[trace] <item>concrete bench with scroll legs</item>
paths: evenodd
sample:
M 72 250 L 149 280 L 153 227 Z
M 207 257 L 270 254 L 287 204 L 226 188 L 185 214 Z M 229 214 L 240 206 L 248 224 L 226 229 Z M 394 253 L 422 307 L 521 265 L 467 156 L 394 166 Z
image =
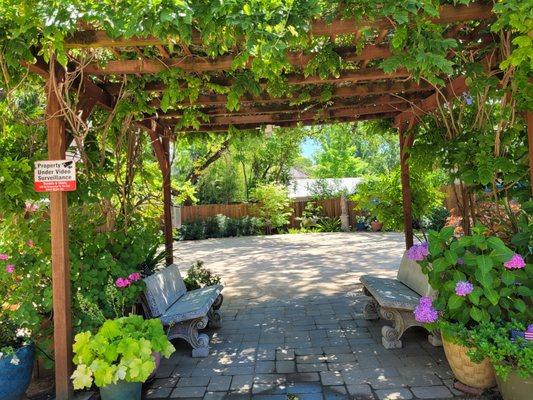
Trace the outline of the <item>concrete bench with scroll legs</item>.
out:
M 427 276 L 423 274 L 420 266 L 416 262 L 411 260 L 404 253 L 396 279 L 378 277 L 370 275 L 360 276 L 360 281 L 363 285 L 363 293 L 370 298 L 363 311 L 364 319 L 371 320 L 382 318 L 392 322 L 392 326 L 388 325 L 382 327 L 382 344 L 386 349 L 402 348 L 401 336 L 410 327 L 423 325 L 415 320 L 413 312 L 422 296 L 432 297 L 434 293 L 427 280 Z M 441 346 L 442 342 L 438 333 L 429 334 L 428 341 L 435 346 Z
M 198 332 L 207 327 L 220 328 L 221 320 L 219 310 L 223 301 L 222 291 L 223 287 L 219 285 L 214 285 L 191 291 L 187 291 L 177 265 L 171 265 L 144 279 L 146 286 L 142 301 L 143 308 L 146 315 L 151 318 L 159 318 L 168 330 L 167 334 L 170 339 L 180 338 L 186 340 L 193 348 L 192 357 L 207 357 L 209 353 L 209 335 Z

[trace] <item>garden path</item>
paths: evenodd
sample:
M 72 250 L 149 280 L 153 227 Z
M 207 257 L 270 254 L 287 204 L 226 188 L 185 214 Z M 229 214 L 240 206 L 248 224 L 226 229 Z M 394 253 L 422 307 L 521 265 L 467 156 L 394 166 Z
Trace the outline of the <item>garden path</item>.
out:
M 428 345 L 424 329 L 414 329 L 405 333 L 403 349 L 385 350 L 381 344 L 381 322 L 368 322 L 361 317 L 365 301 L 357 276 L 369 273 L 390 277 L 394 276 L 403 250 L 403 236 L 395 233 L 325 233 L 218 239 L 178 243 L 175 247 L 177 261 L 184 274 L 188 266 L 197 260 L 202 260 L 208 268 L 222 277 L 225 286 L 222 310 L 222 328 L 211 333 L 211 354 L 205 359 L 190 358 L 190 348 L 181 342 L 175 342 L 178 351 L 168 360 L 164 360 L 154 381 L 148 385 L 146 399 L 205 399 L 308 400 L 450 398 L 461 394 L 452 388 L 453 380 L 442 350 Z

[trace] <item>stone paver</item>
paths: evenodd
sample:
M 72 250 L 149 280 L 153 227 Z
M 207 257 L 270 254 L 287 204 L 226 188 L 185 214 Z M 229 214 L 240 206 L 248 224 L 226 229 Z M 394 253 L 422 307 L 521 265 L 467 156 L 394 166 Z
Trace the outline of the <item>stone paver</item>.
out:
M 405 400 L 412 399 L 413 397 L 411 392 L 407 389 L 403 389 L 399 388 L 400 389 L 386 389 L 376 390 L 376 393 L 379 399 L 380 400 Z
M 173 341 L 178 351 L 168 360 L 163 360 L 155 379 L 146 387 L 145 398 L 153 400 L 172 399 L 237 400 L 356 400 L 444 398 L 462 395 L 452 388 L 451 373 L 442 349 L 428 346 L 424 330 L 408 330 L 402 339 L 405 345 L 403 349 L 385 350 L 381 344 L 381 329 L 384 321 L 365 321 L 361 316 L 366 300 L 357 281 L 360 275 L 369 273 L 389 277 L 395 276 L 403 248 L 402 236 L 394 233 L 381 234 L 334 233 L 206 240 L 197 242 L 184 242 L 176 244 L 176 259 L 184 275 L 187 267 L 197 260 L 202 260 L 209 269 L 220 275 L 225 286 L 221 329 L 206 332 L 211 336 L 210 356 L 203 359 L 192 359 L 189 345 L 181 341 Z
M 417 398 L 424 399 L 447 399 L 453 397 L 453 395 L 450 391 L 446 386 L 427 386 L 425 387 L 414 387 L 411 389 L 414 394 Z

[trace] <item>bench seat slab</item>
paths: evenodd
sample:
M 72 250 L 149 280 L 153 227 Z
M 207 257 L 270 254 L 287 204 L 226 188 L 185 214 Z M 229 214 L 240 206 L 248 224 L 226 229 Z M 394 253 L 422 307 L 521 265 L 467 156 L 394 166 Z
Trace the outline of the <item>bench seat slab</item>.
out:
M 192 320 L 207 316 L 210 312 L 210 310 L 222 291 L 222 285 L 214 285 L 187 292 L 169 307 L 160 317 L 161 320 L 164 325 L 169 325 L 173 323 L 178 323 L 183 321 Z
M 413 311 L 418 304 L 421 296 L 397 280 L 388 278 L 382 278 L 368 275 L 364 275 L 359 279 L 365 288 L 378 303 L 381 307 L 412 311 Z

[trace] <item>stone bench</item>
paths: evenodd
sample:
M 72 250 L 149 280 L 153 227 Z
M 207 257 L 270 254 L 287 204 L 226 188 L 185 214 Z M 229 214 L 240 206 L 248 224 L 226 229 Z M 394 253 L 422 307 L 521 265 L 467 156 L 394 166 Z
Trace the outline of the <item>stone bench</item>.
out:
M 423 325 L 415 320 L 413 312 L 422 296 L 434 297 L 435 292 L 430 286 L 426 275 L 424 275 L 419 264 L 409 259 L 405 253 L 402 258 L 396 279 L 382 278 L 370 275 L 360 276 L 360 281 L 363 285 L 363 292 L 370 298 L 363 311 L 364 319 L 373 320 L 381 318 L 392 321 L 392 326 L 382 326 L 382 344 L 386 349 L 402 348 L 401 336 L 410 327 Z M 434 333 L 429 335 L 428 340 L 433 346 L 442 346 L 439 334 Z
M 223 301 L 221 293 L 223 286 L 215 285 L 191 291 L 187 291 L 185 284 L 181 276 L 177 265 L 171 265 L 144 279 L 146 286 L 142 302 L 145 314 L 150 318 L 159 318 L 168 330 L 167 334 L 170 339 L 178 338 L 185 339 L 193 348 L 192 357 L 207 357 L 209 353 L 209 336 L 198 331 L 207 327 L 219 328 L 221 319 L 218 311 Z

